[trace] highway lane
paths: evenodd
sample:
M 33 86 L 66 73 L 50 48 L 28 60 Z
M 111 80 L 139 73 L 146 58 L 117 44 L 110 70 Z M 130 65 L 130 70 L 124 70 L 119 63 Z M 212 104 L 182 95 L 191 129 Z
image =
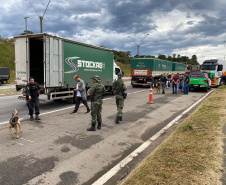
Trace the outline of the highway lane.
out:
M 43 115 L 41 121 L 35 121 L 31 122 L 28 120 L 22 121 L 23 132 L 18 140 L 12 140 L 8 129 L 4 126 L 0 127 L 0 133 L 1 137 L 0 144 L 1 151 L 0 162 L 0 184 L 12 184 L 16 185 L 27 184 L 31 185 L 40 184 L 78 184 L 89 185 L 93 183 L 137 148 L 154 134 L 156 133 L 182 112 L 206 94 L 203 92 L 193 92 L 188 95 L 184 95 L 180 93 L 173 95 L 171 89 L 167 90 L 165 95 L 159 94 L 154 94 L 154 104 L 148 104 L 149 88 L 135 88 L 129 87 L 128 90 L 129 95 L 125 102 L 123 121 L 118 126 L 114 122 L 116 109 L 114 97 L 109 95 L 105 97 L 103 105 L 103 126 L 101 131 L 91 132 L 85 131 L 90 124 L 90 115 L 85 115 L 85 106 L 80 107 L 78 114 L 74 115 L 70 115 L 71 110 L 68 109 Z M 105 184 L 115 184 L 126 174 L 118 174 Z M 135 165 L 127 164 L 126 169 L 131 171 L 142 159 L 138 157 Z M 160 141 L 152 142 L 153 148 L 159 145 Z M 167 137 L 169 133 L 162 134 L 161 138 Z M 181 118 L 177 124 L 186 118 Z M 191 114 L 188 111 L 187 115 Z
M 21 100 L 18 99 L 19 95 L 14 95 L 12 96 L 6 96 L 0 97 L 0 124 L 3 122 L 7 122 L 9 119 L 14 109 L 16 109 L 19 111 L 21 119 L 22 118 L 29 119 L 28 113 L 28 109 L 25 101 Z M 69 103 L 65 100 L 61 101 L 51 101 L 47 100 L 47 96 L 45 95 L 40 95 L 40 99 L 42 99 L 46 101 L 46 104 L 40 104 L 40 112 L 43 113 L 44 113 L 57 110 L 66 108 L 71 107 L 74 105 Z M 130 84 L 130 82 L 126 82 L 128 88 L 127 92 L 129 93 L 134 91 L 138 91 L 143 88 L 132 88 Z M 106 98 L 112 97 L 112 95 L 107 94 L 103 97 Z

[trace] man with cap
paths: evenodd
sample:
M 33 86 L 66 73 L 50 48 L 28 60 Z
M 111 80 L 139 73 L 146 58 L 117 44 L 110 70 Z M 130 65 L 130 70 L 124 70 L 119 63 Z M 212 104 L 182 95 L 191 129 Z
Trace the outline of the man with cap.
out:
M 177 85 L 179 81 L 179 77 L 178 79 L 179 73 L 176 74 L 178 75 L 174 75 L 172 81 L 172 85 L 173 93 L 171 94 L 177 94 Z
M 86 130 L 89 131 L 96 131 L 96 122 L 98 122 L 98 124 L 97 129 L 99 130 L 101 129 L 102 119 L 101 113 L 102 109 L 102 95 L 105 94 L 106 90 L 104 85 L 100 83 L 100 79 L 99 76 L 96 75 L 91 78 L 92 80 L 93 78 L 93 84 L 89 90 L 88 89 L 88 93 L 91 97 L 91 127 Z
M 90 112 L 89 105 L 88 107 L 87 101 L 87 97 L 85 84 L 83 80 L 77 75 L 75 75 L 74 78 L 77 82 L 77 85 L 76 89 L 73 90 L 75 91 L 77 96 L 75 109 L 74 110 L 71 114 L 76 114 L 79 108 L 80 102 L 82 102 L 85 106 L 87 110 L 86 114 Z
M 113 84 L 113 92 L 114 92 L 116 96 L 116 100 L 117 112 L 115 123 L 118 124 L 119 124 L 119 121 L 122 121 L 122 117 L 123 113 L 122 112 L 124 105 L 124 99 L 123 95 L 127 89 L 126 84 L 125 86 L 123 79 L 122 81 L 122 76 L 124 76 L 120 73 L 118 73 L 118 80 L 116 80 Z

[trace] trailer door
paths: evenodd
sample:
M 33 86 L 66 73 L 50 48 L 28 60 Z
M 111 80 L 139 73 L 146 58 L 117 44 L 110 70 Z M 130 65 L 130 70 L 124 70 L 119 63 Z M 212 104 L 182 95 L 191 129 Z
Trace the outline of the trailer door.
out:
M 28 83 L 29 73 L 29 48 L 28 50 L 29 39 L 26 37 L 18 37 L 20 38 L 15 38 L 15 59 L 16 77 L 16 84 L 19 85 L 25 85 Z
M 45 66 L 45 87 L 61 87 L 64 85 L 63 82 L 63 65 L 62 40 L 58 38 L 47 36 L 45 36 L 44 50 Z

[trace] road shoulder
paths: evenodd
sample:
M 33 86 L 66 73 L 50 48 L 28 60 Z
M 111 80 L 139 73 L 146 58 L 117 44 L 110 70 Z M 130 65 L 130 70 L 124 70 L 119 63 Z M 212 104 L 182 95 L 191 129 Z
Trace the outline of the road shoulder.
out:
M 221 184 L 220 179 L 224 170 L 222 167 L 222 156 L 223 158 L 222 140 L 223 136 L 222 131 L 223 123 L 225 112 L 225 95 L 226 89 L 218 89 L 200 105 L 198 109 L 192 114 L 181 124 L 178 127 L 172 135 L 167 139 L 152 153 L 146 159 L 125 181 L 122 185 L 139 184 L 173 184 L 197 184 Z

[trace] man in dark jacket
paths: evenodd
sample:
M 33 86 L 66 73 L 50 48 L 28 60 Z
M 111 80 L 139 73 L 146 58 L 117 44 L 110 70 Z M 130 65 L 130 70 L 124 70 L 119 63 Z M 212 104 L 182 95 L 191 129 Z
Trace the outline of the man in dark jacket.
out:
M 167 79 L 164 73 L 164 76 L 162 73 L 160 78 L 162 89 L 162 94 L 165 94 L 165 90 Z
M 40 120 L 39 115 L 40 114 L 39 109 L 39 99 L 40 89 L 39 85 L 35 82 L 33 77 L 31 77 L 29 78 L 29 82 L 26 86 L 26 92 L 27 104 L 29 111 L 30 119 L 32 122 L 34 118 L 33 117 L 33 107 L 35 107 L 35 113 L 36 117 L 35 118 L 36 120 Z
M 90 109 L 87 103 L 87 97 L 85 85 L 84 81 L 77 75 L 75 75 L 74 78 L 77 82 L 77 86 L 76 89 L 73 90 L 77 92 L 77 98 L 76 105 L 74 111 L 70 114 L 76 114 L 79 108 L 80 102 L 81 102 L 86 106 L 87 110 L 86 114 L 90 112 Z

